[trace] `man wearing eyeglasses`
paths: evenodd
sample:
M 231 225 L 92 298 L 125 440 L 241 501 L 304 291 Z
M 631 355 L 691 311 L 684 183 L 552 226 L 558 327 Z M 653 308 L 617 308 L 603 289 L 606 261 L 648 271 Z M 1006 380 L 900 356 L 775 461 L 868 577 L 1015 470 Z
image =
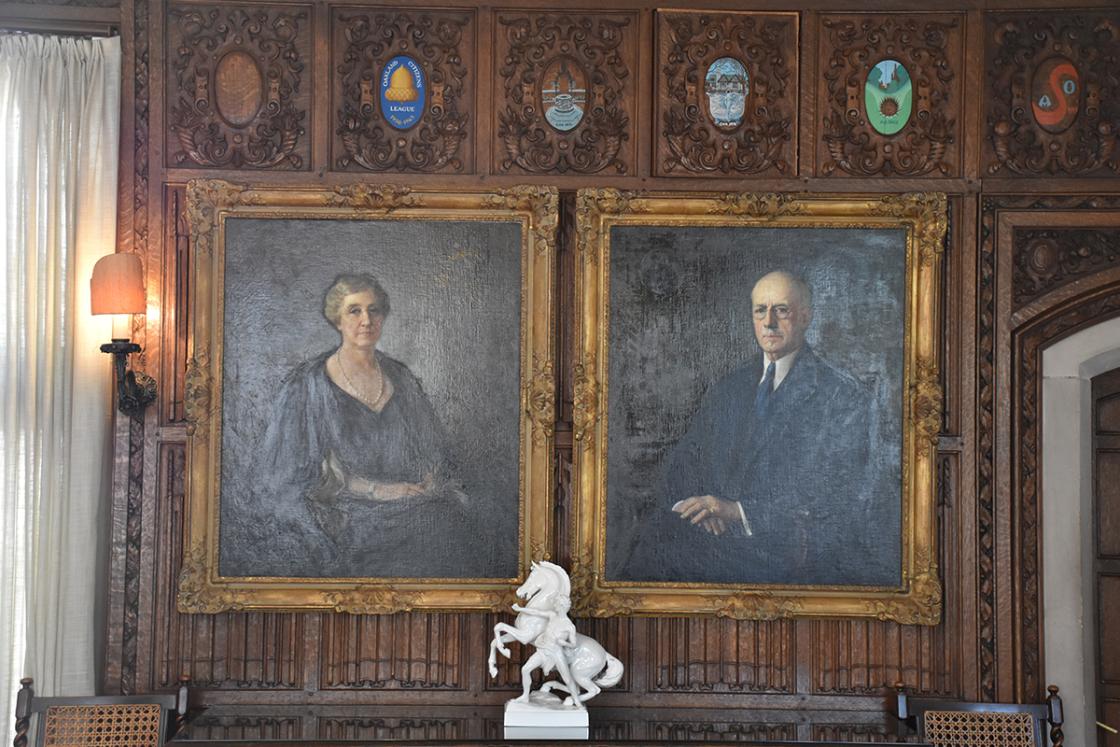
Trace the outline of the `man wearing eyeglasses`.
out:
M 854 525 L 864 521 L 871 492 L 876 486 L 869 429 L 875 417 L 870 392 L 856 379 L 819 358 L 805 340 L 813 317 L 812 290 L 801 278 L 781 270 L 764 275 L 750 292 L 754 329 L 762 357 L 731 372 L 708 390 L 688 429 L 670 453 L 665 466 L 665 487 L 679 521 L 675 533 L 697 551 L 715 545 L 720 562 L 704 562 L 697 581 L 823 585 L 877 580 L 861 577 L 859 553 L 851 541 Z M 735 562 L 727 562 L 727 551 L 737 552 Z M 695 532 L 705 532 L 710 539 L 703 542 Z

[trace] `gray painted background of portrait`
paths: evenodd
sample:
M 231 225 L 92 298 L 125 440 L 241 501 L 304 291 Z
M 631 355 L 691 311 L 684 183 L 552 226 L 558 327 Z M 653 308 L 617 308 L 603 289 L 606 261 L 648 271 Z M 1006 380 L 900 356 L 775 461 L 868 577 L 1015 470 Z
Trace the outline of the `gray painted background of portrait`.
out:
M 497 507 L 490 520 L 501 563 L 492 577 L 512 577 L 517 575 L 518 546 L 520 341 L 521 226 L 514 222 L 307 220 L 235 218 L 226 223 L 225 258 L 221 496 L 234 495 L 249 488 L 244 482 L 253 472 L 254 455 L 282 380 L 295 365 L 338 347 L 340 336 L 322 315 L 324 293 L 338 273 L 372 273 L 390 296 L 392 308 L 377 348 L 405 364 L 418 377 L 448 433 L 469 495 Z M 221 503 L 222 541 L 235 541 L 229 532 L 239 519 Z
M 883 502 L 890 507 L 874 530 L 879 563 L 899 567 L 901 555 L 901 415 L 905 300 L 905 231 L 890 229 L 771 228 L 616 226 L 611 232 L 610 283 L 606 576 L 614 581 L 627 579 L 627 565 L 651 512 L 669 510 L 660 492 L 663 458 L 683 434 L 708 387 L 736 367 L 762 358 L 753 330 L 750 290 L 762 275 L 781 268 L 803 276 L 814 293 L 814 317 L 806 341 L 822 359 L 858 378 L 873 394 L 881 419 L 873 433 L 872 454 L 899 493 Z

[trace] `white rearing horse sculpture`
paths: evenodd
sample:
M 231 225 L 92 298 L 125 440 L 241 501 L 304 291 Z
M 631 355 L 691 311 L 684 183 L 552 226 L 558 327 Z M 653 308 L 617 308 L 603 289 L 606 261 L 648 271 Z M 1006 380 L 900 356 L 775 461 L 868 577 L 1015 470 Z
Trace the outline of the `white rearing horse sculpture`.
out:
M 505 644 L 517 639 L 522 645 L 533 643 L 545 630 L 551 616 L 566 613 L 570 594 L 570 580 L 563 568 L 547 561 L 533 562 L 527 580 L 516 591 L 517 597 L 527 600 L 524 608 L 513 607 L 519 612 L 512 626 L 505 623 L 495 624 L 489 657 L 489 671 L 492 677 L 497 675 L 496 657 L 499 652 L 508 658 L 511 654 Z M 550 681 L 542 684 L 541 693 L 557 689 L 568 692 L 569 696 L 564 702 L 569 705 L 579 704 L 597 695 L 602 688 L 612 686 L 620 680 L 624 669 L 622 663 L 592 638 L 576 632 L 573 645 L 562 648 L 570 676 L 564 682 Z M 527 701 L 533 670 L 543 667 L 546 675 L 552 670 L 548 658 L 534 655 L 522 667 L 523 694 L 518 700 Z

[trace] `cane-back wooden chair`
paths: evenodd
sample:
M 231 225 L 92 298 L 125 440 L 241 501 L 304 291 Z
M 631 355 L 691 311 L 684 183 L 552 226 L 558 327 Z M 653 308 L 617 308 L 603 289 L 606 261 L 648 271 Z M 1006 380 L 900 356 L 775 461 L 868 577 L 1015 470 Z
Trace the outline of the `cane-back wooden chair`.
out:
M 901 685 L 896 685 L 898 716 L 910 729 L 917 731 L 919 738 L 935 747 L 1064 747 L 1062 704 L 1056 686 L 1049 686 L 1046 702 L 1041 704 L 1015 704 L 956 701 L 939 698 L 917 698 L 908 696 Z
M 34 695 L 32 678 L 22 679 L 16 706 L 16 734 L 13 747 L 159 747 L 177 731 L 187 713 L 188 681 L 183 676 L 177 693 L 130 696 L 38 697 Z

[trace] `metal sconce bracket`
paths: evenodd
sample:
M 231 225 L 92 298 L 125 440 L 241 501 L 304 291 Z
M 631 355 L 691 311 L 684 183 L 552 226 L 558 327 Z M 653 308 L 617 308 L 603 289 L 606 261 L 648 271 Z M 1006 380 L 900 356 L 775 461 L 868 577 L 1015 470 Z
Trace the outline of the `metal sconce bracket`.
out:
M 112 342 L 100 345 L 100 351 L 113 354 L 118 397 L 118 410 L 131 417 L 141 417 L 146 406 L 156 399 L 156 381 L 145 373 L 127 370 L 127 355 L 141 352 L 141 346 L 126 339 L 113 338 Z

